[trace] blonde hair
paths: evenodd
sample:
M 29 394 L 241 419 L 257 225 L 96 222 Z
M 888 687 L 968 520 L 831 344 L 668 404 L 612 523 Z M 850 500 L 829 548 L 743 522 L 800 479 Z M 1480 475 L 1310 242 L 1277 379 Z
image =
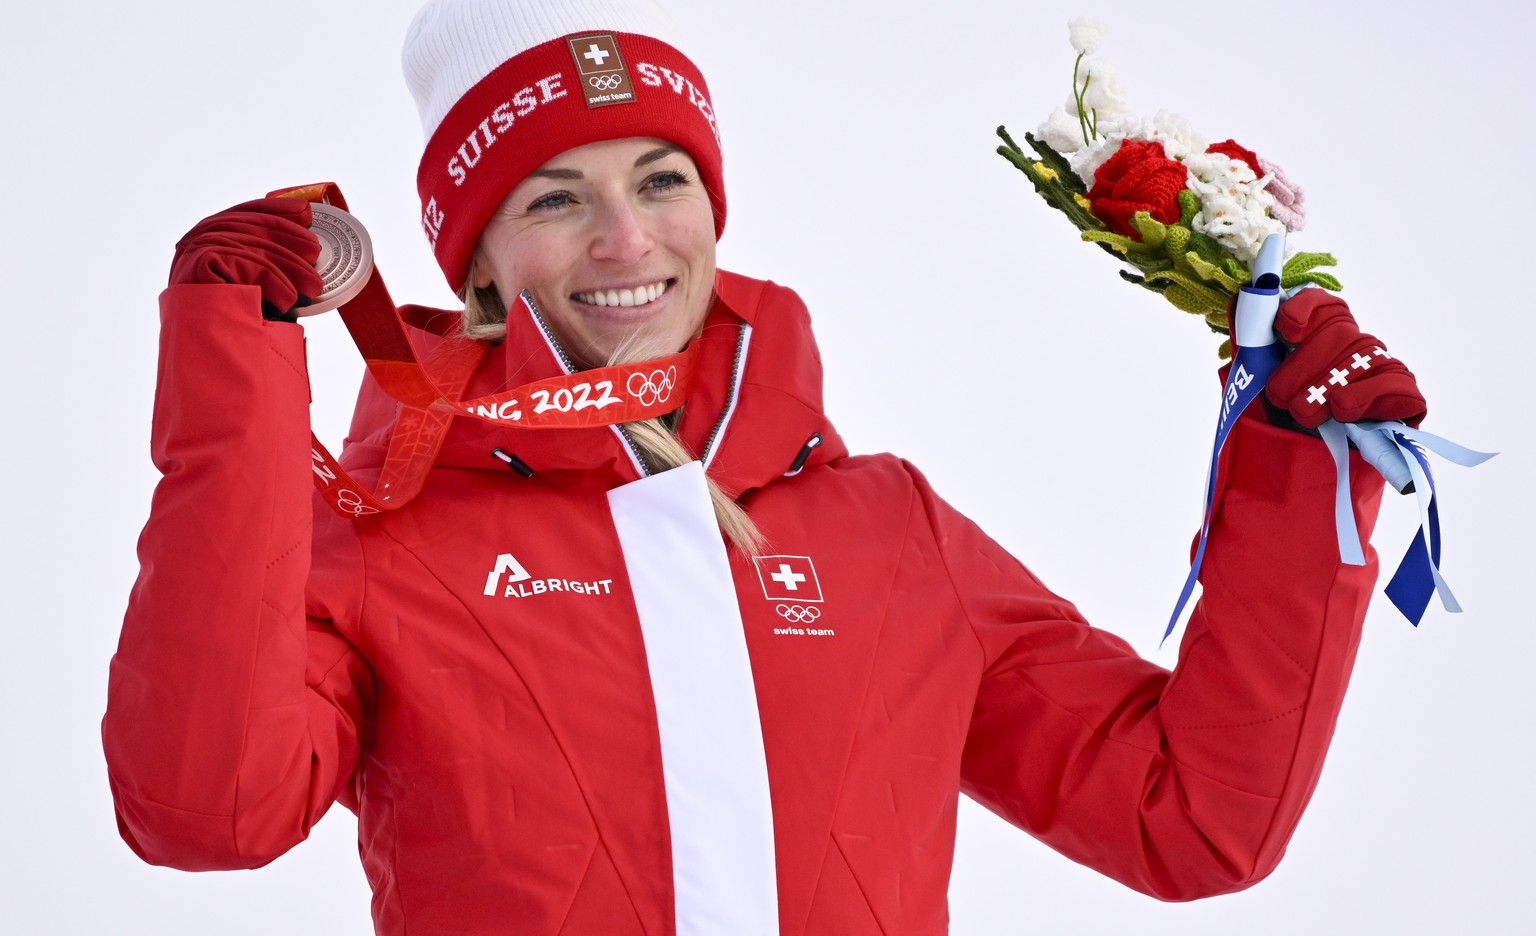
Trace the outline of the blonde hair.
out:
M 657 473 L 678 467 L 696 459 L 672 429 L 680 410 L 666 416 L 621 424 L 620 429 L 634 447 L 649 473 Z M 718 525 L 729 541 L 746 556 L 753 558 L 761 554 L 765 540 L 755 523 L 742 507 L 712 479 L 706 476 L 706 483 Z M 494 286 L 471 287 L 466 290 L 462 332 L 470 339 L 492 341 L 505 340 L 507 308 Z M 635 335 L 619 343 L 607 364 L 622 364 L 654 359 L 670 353 L 669 349 L 658 349 L 648 345 Z

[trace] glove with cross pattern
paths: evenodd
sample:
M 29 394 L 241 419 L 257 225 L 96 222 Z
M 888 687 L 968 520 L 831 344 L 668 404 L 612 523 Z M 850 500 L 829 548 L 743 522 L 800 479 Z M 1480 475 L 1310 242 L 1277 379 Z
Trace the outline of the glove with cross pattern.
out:
M 1269 403 L 1285 412 L 1301 426 L 1312 430 L 1330 418 L 1342 423 L 1364 420 L 1401 421 L 1415 428 L 1426 414 L 1426 404 L 1412 372 L 1374 337 L 1361 332 L 1343 299 L 1320 288 L 1309 288 L 1303 290 L 1281 305 L 1274 324 L 1277 335 L 1294 348 L 1272 373 L 1264 392 Z

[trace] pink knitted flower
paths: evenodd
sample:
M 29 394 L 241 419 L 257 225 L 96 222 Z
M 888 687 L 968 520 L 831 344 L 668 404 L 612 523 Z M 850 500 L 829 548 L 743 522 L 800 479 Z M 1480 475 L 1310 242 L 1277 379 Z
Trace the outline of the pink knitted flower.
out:
M 1263 174 L 1274 176 L 1265 189 L 1274 199 L 1274 204 L 1271 209 L 1272 216 L 1292 232 L 1303 229 L 1305 220 L 1305 206 L 1303 189 L 1287 179 L 1280 167 L 1260 157 L 1259 162 Z

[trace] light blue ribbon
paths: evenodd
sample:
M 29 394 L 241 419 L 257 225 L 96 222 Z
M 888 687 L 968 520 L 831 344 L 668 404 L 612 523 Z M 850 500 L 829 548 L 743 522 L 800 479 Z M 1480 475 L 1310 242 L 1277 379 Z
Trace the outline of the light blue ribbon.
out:
M 1347 448 L 1351 442 L 1394 489 L 1405 493 L 1410 483 L 1419 503 L 1420 527 L 1385 590 L 1389 599 L 1415 627 L 1420 623 L 1432 596 L 1438 594 L 1443 607 L 1452 614 L 1462 610 L 1440 571 L 1441 541 L 1437 500 L 1426 450 L 1462 467 L 1475 467 L 1497 454 L 1474 451 L 1436 435 L 1395 422 L 1363 421 L 1342 425 L 1330 419 L 1318 429 L 1336 464 L 1335 519 L 1341 559 L 1345 564 L 1364 565 L 1364 556 L 1354 518 L 1347 465 Z

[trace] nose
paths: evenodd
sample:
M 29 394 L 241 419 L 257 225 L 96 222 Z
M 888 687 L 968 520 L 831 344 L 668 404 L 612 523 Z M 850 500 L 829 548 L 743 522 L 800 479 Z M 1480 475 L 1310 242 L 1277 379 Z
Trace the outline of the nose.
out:
M 632 265 L 645 257 L 653 246 L 654 240 L 644 217 L 635 205 L 624 199 L 609 199 L 597 214 L 595 230 L 589 251 L 593 259 Z

